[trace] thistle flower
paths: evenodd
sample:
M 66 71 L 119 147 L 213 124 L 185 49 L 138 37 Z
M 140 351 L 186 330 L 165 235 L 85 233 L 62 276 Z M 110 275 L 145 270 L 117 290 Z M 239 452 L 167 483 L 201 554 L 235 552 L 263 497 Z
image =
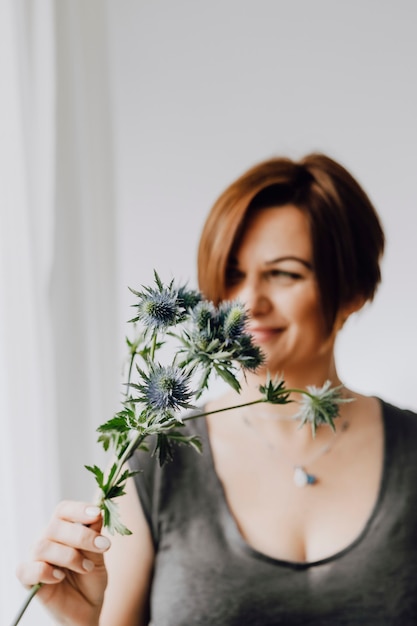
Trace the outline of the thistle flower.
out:
M 188 311 L 193 310 L 202 299 L 202 297 L 200 293 L 194 290 L 188 290 L 186 287 L 182 286 L 178 288 L 177 297 L 177 305 L 184 310 L 184 313 Z
M 171 326 L 176 324 L 183 314 L 178 305 L 177 291 L 173 285 L 173 281 L 167 286 L 163 285 L 156 271 L 154 271 L 154 275 L 156 287 L 144 287 L 142 291 L 136 291 L 130 288 L 131 292 L 138 297 L 139 302 L 133 306 L 137 307 L 137 315 L 129 322 L 135 322 L 140 321 L 145 327 L 150 329 L 154 332 L 160 330 L 164 330 Z
M 211 301 L 200 301 L 190 315 L 190 324 L 183 337 L 178 337 L 184 345 L 182 366 L 189 366 L 191 370 L 202 369 L 202 376 L 195 397 L 199 398 L 203 390 L 207 388 L 209 379 L 212 372 L 216 373 L 236 391 L 240 392 L 240 384 L 237 378 L 238 365 L 247 370 L 254 370 L 263 362 L 263 357 L 259 348 L 253 344 L 251 336 L 244 332 L 247 319 L 247 313 L 243 305 L 238 302 L 222 302 L 218 308 Z
M 218 315 L 222 322 L 222 329 L 226 341 L 240 338 L 244 332 L 248 317 L 247 311 L 245 309 L 239 302 L 224 302 L 219 307 Z
M 307 423 L 311 424 L 313 435 L 315 435 L 316 427 L 325 424 L 329 425 L 334 432 L 335 428 L 334 419 L 339 415 L 339 405 L 354 400 L 351 398 L 341 398 L 340 391 L 343 386 L 341 385 L 337 387 L 331 388 L 331 381 L 327 380 L 322 387 L 318 387 L 311 385 L 306 387 L 308 393 L 304 393 L 300 401 L 301 406 L 300 410 L 294 417 L 294 419 L 300 420 L 300 427 Z
M 139 371 L 144 382 L 142 385 L 131 385 L 143 392 L 143 399 L 152 410 L 157 412 L 169 410 L 178 410 L 182 408 L 193 408 L 189 401 L 195 393 L 189 389 L 190 379 L 188 375 L 181 369 L 172 365 L 165 366 L 158 364 L 152 364 L 148 375 L 140 369 Z
M 216 326 L 217 312 L 216 308 L 212 302 L 202 300 L 194 308 L 191 315 L 191 323 L 194 328 L 194 330 L 197 334 L 202 333 L 204 337 L 211 336 Z
M 193 309 L 201 299 L 201 295 L 196 290 L 189 290 L 184 286 L 175 289 L 173 280 L 167 287 L 163 285 L 156 271 L 154 273 L 156 287 L 146 287 L 140 292 L 130 289 L 140 300 L 135 306 L 137 307 L 137 315 L 129 321 L 134 322 L 140 321 L 145 327 L 155 331 L 162 331 L 183 321 L 188 311 Z
M 260 365 L 263 359 L 260 349 L 253 344 L 251 336 L 245 332 L 248 315 L 243 305 L 238 302 L 222 302 L 217 309 L 212 302 L 202 301 L 194 308 L 191 316 L 192 328 L 190 335 L 191 341 L 187 344 L 196 355 L 206 350 L 211 353 L 212 358 L 217 358 L 216 355 L 221 354 L 223 359 L 227 353 L 230 358 L 239 361 L 245 368 L 254 369 Z
M 147 327 L 153 330 L 163 330 L 175 324 L 181 315 L 181 311 L 178 309 L 177 300 L 177 294 L 171 290 L 164 288 L 161 292 L 153 289 L 148 289 L 143 292 L 134 292 L 139 298 L 139 303 L 136 305 L 137 309 L 137 316 L 129 321 L 134 322 L 140 321 Z
M 290 402 L 289 397 L 290 393 L 286 390 L 285 385 L 284 379 L 280 376 L 275 376 L 272 380 L 268 371 L 266 380 L 265 385 L 260 385 L 259 390 L 263 396 L 265 401 L 269 403 L 276 404 L 285 404 Z
M 166 293 L 161 293 L 143 299 L 140 308 L 142 319 L 149 326 L 153 326 L 159 329 L 169 326 L 175 323 L 177 315 L 176 301 L 170 297 L 170 294 Z
M 243 369 L 251 371 L 255 371 L 264 361 L 264 356 L 259 346 L 253 344 L 252 336 L 243 332 L 234 343 L 234 350 L 233 355 L 237 362 L 239 362 Z

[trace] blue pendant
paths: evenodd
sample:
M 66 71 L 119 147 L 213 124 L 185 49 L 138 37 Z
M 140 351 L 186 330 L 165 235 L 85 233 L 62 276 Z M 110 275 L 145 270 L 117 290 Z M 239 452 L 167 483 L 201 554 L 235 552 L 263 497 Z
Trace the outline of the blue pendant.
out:
M 313 485 L 317 483 L 317 477 L 312 474 L 307 473 L 304 468 L 300 466 L 296 466 L 294 469 L 293 479 L 296 486 L 299 487 L 304 487 L 309 485 Z

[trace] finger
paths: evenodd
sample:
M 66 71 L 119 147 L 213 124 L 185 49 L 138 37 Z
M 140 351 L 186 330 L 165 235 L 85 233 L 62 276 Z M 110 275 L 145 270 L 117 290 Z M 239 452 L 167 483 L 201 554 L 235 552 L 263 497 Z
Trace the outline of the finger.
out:
M 33 560 L 47 563 L 55 567 L 68 569 L 76 573 L 85 574 L 93 571 L 97 565 L 103 565 L 103 555 L 94 555 L 90 552 L 88 557 L 81 551 L 65 545 L 45 539 L 38 542 L 35 547 L 33 553 Z
M 102 535 L 91 527 L 78 523 L 73 523 L 65 521 L 61 519 L 53 519 L 46 531 L 45 538 L 49 541 L 65 545 L 87 553 L 101 554 L 109 549 L 110 545 L 110 540 L 106 537 Z
M 32 562 L 22 564 L 17 568 L 16 573 L 18 580 L 25 586 L 30 587 L 39 583 L 54 584 L 60 583 L 66 576 L 65 572 L 47 563 L 43 562 L 32 561 Z
M 81 524 L 89 525 L 100 520 L 101 520 L 101 511 L 99 507 L 93 504 L 89 503 L 74 501 L 61 501 L 56 508 L 52 519 L 57 518 L 72 522 L 77 522 Z

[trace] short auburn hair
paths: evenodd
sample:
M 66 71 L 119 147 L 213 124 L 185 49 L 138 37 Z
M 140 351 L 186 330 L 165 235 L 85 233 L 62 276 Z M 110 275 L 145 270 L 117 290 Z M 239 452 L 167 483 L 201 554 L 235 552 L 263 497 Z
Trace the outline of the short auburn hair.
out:
M 202 231 L 198 252 L 198 275 L 199 287 L 205 297 L 217 304 L 227 297 L 227 270 L 250 217 L 263 208 L 275 207 L 292 204 L 304 212 L 309 221 L 313 248 L 313 265 L 317 280 L 323 314 L 329 333 L 333 326 L 338 312 L 342 306 L 355 302 L 359 297 L 365 301 L 372 300 L 381 278 L 380 261 L 384 248 L 385 239 L 380 220 L 368 196 L 356 180 L 343 166 L 324 154 L 312 153 L 297 161 L 282 157 L 273 158 L 259 163 L 244 173 L 221 194 L 209 213 Z

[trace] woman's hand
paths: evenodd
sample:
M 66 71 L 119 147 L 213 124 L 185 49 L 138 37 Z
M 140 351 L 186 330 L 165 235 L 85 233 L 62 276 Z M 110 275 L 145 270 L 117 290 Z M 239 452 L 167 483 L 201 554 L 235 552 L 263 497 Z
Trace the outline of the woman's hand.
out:
M 107 575 L 103 555 L 111 545 L 109 539 L 101 534 L 102 522 L 100 510 L 95 506 L 80 502 L 64 501 L 59 504 L 43 535 L 34 546 L 30 561 L 18 566 L 17 575 L 23 585 L 30 587 L 40 582 L 44 584 L 36 595 L 59 622 L 76 626 L 91 626 L 98 623 L 107 581 Z

